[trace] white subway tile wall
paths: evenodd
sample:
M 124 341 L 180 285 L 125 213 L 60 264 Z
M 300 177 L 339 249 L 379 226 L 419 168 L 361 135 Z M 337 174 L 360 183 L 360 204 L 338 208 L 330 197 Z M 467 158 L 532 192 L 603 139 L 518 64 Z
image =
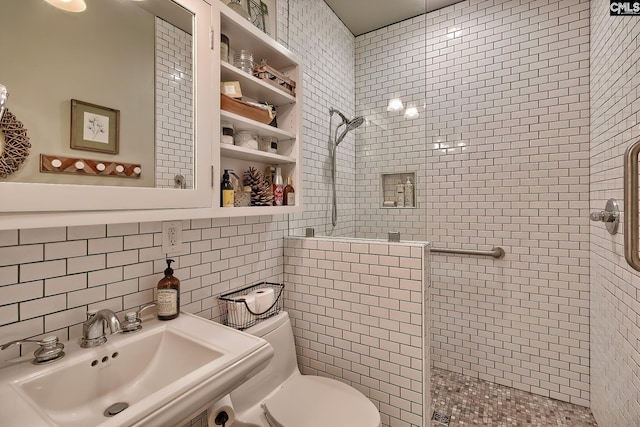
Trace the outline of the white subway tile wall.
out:
M 432 358 L 435 366 L 572 403 L 590 406 L 589 324 L 589 0 L 491 1 L 470 0 L 427 14 L 427 61 L 426 65 L 427 129 L 426 235 L 435 247 L 483 249 L 501 245 L 508 255 L 502 260 L 432 254 L 433 310 Z
M 426 90 L 426 14 L 417 17 L 370 32 L 356 38 L 356 111 L 368 119 L 366 126 L 356 137 L 356 219 L 355 236 L 361 238 L 386 238 L 389 231 L 400 232 L 402 239 L 427 241 L 425 192 L 427 147 L 425 143 L 427 118 L 426 111 L 430 106 L 425 104 Z M 402 176 L 405 184 L 407 176 L 411 176 L 414 187 L 415 207 L 404 207 L 395 209 L 383 208 L 383 201 L 389 200 Z M 418 107 L 419 117 L 410 119 L 404 118 L 404 110 L 387 112 L 389 100 L 400 97 L 405 108 Z M 394 177 L 383 190 L 383 177 Z
M 638 343 L 640 336 L 640 275 L 625 262 L 623 244 L 624 232 L 621 228 L 615 236 L 609 234 L 602 223 L 591 223 L 591 410 L 601 427 L 640 425 L 640 350 Z M 626 148 L 638 140 L 639 98 L 638 84 L 640 77 L 636 59 L 640 53 L 637 41 L 640 33 L 640 21 L 636 16 L 623 17 L 609 16 L 609 2 L 591 2 L 591 186 L 591 211 L 601 211 L 609 198 L 617 198 L 623 210 L 623 159 Z
M 611 238 L 600 225 L 588 225 L 589 156 L 592 151 L 591 210 L 601 210 L 609 196 L 622 199 L 621 155 L 634 136 L 635 68 L 626 58 L 636 53 L 637 18 L 609 18 L 605 3 L 592 2 L 592 140 L 589 144 L 589 2 L 585 0 L 541 0 L 534 2 L 469 0 L 355 39 L 322 1 L 292 0 L 278 3 L 278 38 L 303 58 L 305 87 L 304 134 L 305 214 L 292 216 L 290 226 L 298 232 L 312 225 L 318 234 L 355 235 L 358 212 L 374 215 L 356 176 L 368 173 L 354 158 L 367 155 L 365 137 L 377 145 L 376 171 L 413 162 L 406 170 L 420 174 L 415 186 L 418 209 L 358 232 L 385 233 L 389 223 L 398 224 L 405 236 L 447 247 L 484 248 L 500 245 L 508 251 L 505 260 L 432 255 L 433 357 L 436 366 L 547 396 L 589 406 L 602 425 L 635 425 L 640 392 L 637 372 L 637 275 L 621 265 L 621 234 Z M 54 334 L 63 339 L 79 336 L 86 309 L 107 307 L 120 312 L 152 300 L 156 283 L 164 269 L 159 222 L 0 231 L 0 336 L 5 340 Z M 288 225 L 282 217 L 249 218 L 184 220 L 185 252 L 177 256 L 176 275 L 183 281 L 182 309 L 220 320 L 216 295 L 260 280 L 283 280 L 283 241 Z M 296 339 L 307 369 L 335 376 L 355 364 L 350 358 L 332 368 L 327 362 L 338 356 L 318 351 L 327 349 L 328 342 L 314 340 L 329 329 L 326 324 L 311 325 L 318 315 L 313 303 L 330 303 L 323 285 L 409 269 L 384 253 L 380 263 L 380 253 L 336 246 L 309 265 L 289 265 L 297 275 L 314 278 L 292 303 L 308 306 L 308 312 L 289 306 L 305 327 L 296 326 Z M 372 67 L 388 68 L 378 51 L 388 44 L 400 49 L 404 30 L 419 37 L 420 24 L 427 28 L 425 59 L 420 59 L 426 72 L 426 123 L 412 135 L 403 135 L 402 117 L 384 122 L 367 109 L 380 109 L 392 84 L 373 79 L 370 88 L 384 94 L 379 98 L 367 92 L 365 51 L 372 49 Z M 373 121 L 349 137 L 339 146 L 339 227 L 330 226 L 329 107 L 336 107 L 347 115 L 370 114 Z M 363 367 L 342 379 L 363 382 L 358 386 L 384 407 L 385 420 L 396 422 L 397 410 L 410 417 L 401 422 L 414 423 L 421 401 L 416 383 L 409 381 L 406 395 L 399 395 L 399 383 L 375 390 Z M 359 301 L 345 300 L 344 305 L 355 305 L 352 315 L 338 304 L 349 325 L 381 295 L 371 294 Z M 356 328 L 332 342 L 343 346 L 364 332 Z M 16 348 L 0 352 L 0 361 L 19 356 Z M 392 158 L 396 143 L 406 150 L 401 160 Z M 410 328 L 410 336 L 426 340 L 424 333 Z M 412 317 L 385 321 L 411 325 Z M 592 347 L 588 345 L 590 296 Z M 410 76 L 402 65 L 397 73 L 401 80 Z M 371 346 L 368 340 L 355 346 L 359 351 Z M 352 94 L 357 90 L 364 98 L 357 104 Z M 590 294 L 589 262 L 594 271 Z M 410 367 L 425 370 L 418 361 Z M 389 126 L 375 131 L 376 123 Z M 593 237 L 589 256 L 589 230 Z
M 152 222 L 84 227 L 63 227 L 33 230 L 18 230 L 0 233 L 0 271 L 4 280 L 0 290 L 0 336 L 3 342 L 34 336 L 57 335 L 62 341 L 78 337 L 88 308 L 109 308 L 120 314 L 154 300 L 154 291 L 166 265 L 161 250 L 161 222 Z M 218 321 L 222 320 L 217 296 L 227 291 L 266 280 L 280 282 L 283 278 L 283 239 L 287 232 L 287 224 L 282 217 L 266 216 L 228 219 L 182 220 L 184 244 L 182 252 L 173 256 L 175 274 L 181 281 L 181 310 Z M 18 348 L 0 352 L 0 360 L 6 360 L 19 356 Z M 26 345 L 21 354 L 29 354 L 35 350 L 33 345 Z
M 424 426 L 430 417 L 429 382 L 429 359 L 423 357 L 429 314 L 428 291 L 429 250 L 426 244 L 375 242 L 355 239 L 307 238 L 287 237 L 285 241 L 285 307 L 292 319 L 300 369 L 305 374 L 319 375 L 338 379 L 358 389 L 373 401 L 381 413 L 383 425 L 397 427 Z
M 314 227 L 317 235 L 353 235 L 354 229 L 356 182 L 354 136 L 359 130 L 352 131 L 337 148 L 337 184 L 338 224 L 334 228 L 331 223 L 331 146 L 329 142 L 329 108 L 336 108 L 349 118 L 355 117 L 354 37 L 323 1 L 292 0 L 287 2 L 277 2 L 287 5 L 279 9 L 278 20 L 289 18 L 289 26 L 278 34 L 285 45 L 302 59 L 304 77 L 304 105 L 303 118 L 304 134 L 303 145 L 304 194 L 305 214 L 290 215 L 290 228 L 295 235 L 304 235 L 305 227 Z M 331 131 L 332 137 L 336 127 L 342 120 L 334 114 Z
M 174 188 L 174 179 L 176 175 L 183 175 L 186 188 L 193 188 L 193 132 L 192 128 L 193 96 L 192 89 L 193 85 L 192 66 L 192 36 L 179 28 L 159 18 L 156 18 L 156 95 L 156 118 L 155 122 L 156 136 L 156 183 L 155 188 Z

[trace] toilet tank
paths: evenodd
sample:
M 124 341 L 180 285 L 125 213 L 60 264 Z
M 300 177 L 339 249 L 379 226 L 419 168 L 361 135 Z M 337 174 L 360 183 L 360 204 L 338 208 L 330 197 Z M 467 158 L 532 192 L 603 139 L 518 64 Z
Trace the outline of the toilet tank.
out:
M 292 375 L 299 375 L 293 334 L 290 320 L 287 312 L 282 312 L 277 315 L 264 320 L 252 327 L 243 331 L 264 339 L 274 348 L 274 355 L 267 367 L 232 392 L 230 396 L 236 413 L 241 413 L 262 402 L 287 379 Z

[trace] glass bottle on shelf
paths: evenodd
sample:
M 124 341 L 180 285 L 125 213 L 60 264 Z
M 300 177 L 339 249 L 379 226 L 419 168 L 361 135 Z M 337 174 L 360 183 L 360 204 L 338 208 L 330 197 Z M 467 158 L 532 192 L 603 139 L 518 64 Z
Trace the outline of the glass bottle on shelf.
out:
M 287 206 L 295 206 L 295 191 L 292 185 L 292 177 L 289 176 L 287 179 L 287 184 L 285 188 L 284 189 L 283 204 Z
M 277 166 L 276 172 L 273 183 L 273 193 L 274 197 L 273 204 L 275 206 L 282 206 L 284 201 L 284 194 L 283 179 L 281 173 L 281 168 Z

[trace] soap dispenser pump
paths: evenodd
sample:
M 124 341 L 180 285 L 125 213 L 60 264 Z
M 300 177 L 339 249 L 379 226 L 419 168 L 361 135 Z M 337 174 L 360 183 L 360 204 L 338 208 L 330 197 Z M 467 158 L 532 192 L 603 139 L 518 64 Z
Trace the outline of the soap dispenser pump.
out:
M 175 261 L 172 259 L 166 259 L 167 267 L 164 271 L 165 276 L 158 282 L 157 289 L 157 316 L 159 320 L 170 320 L 178 317 L 180 310 L 180 280 L 173 276 L 173 270 L 171 267 L 171 263 Z

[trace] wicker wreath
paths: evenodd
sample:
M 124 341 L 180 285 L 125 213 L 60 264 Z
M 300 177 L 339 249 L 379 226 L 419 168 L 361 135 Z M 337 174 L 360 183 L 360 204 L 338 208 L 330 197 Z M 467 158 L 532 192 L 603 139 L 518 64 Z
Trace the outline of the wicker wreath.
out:
M 5 178 L 18 170 L 21 164 L 25 161 L 29 154 L 30 144 L 26 129 L 24 129 L 23 124 L 6 108 L 0 122 L 0 130 L 5 138 L 4 147 L 0 155 L 0 177 Z

